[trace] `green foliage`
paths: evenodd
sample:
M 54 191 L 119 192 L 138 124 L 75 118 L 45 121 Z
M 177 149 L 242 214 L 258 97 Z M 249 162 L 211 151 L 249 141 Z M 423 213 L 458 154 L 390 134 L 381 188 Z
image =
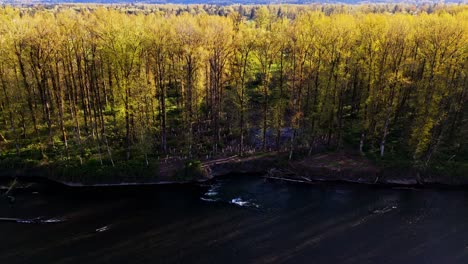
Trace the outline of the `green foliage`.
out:
M 360 150 L 373 160 L 385 166 L 416 167 L 420 169 L 445 170 L 460 175 L 466 168 L 467 121 L 467 75 L 468 9 L 464 6 L 415 7 L 402 5 L 326 6 L 299 6 L 279 5 L 238 7 L 204 6 L 166 6 L 157 7 L 61 7 L 56 9 L 0 7 L 0 168 L 23 168 L 38 167 L 56 170 L 55 175 L 72 179 L 113 177 L 131 180 L 154 176 L 158 158 L 201 159 L 232 155 L 259 149 L 294 150 L 294 158 L 315 148 L 333 150 L 345 147 Z M 199 164 L 188 162 L 178 175 L 182 180 L 199 177 Z
M 204 176 L 204 172 L 201 166 L 201 162 L 198 160 L 187 160 L 184 164 L 183 168 L 179 169 L 176 173 L 175 178 L 180 181 L 188 181 L 203 177 Z

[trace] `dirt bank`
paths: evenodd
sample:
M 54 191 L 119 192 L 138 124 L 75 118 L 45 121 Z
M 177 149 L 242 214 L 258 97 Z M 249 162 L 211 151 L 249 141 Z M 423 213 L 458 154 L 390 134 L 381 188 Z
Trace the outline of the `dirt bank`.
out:
M 288 160 L 288 153 L 281 153 L 273 152 L 254 155 L 247 157 L 233 156 L 204 161 L 199 166 L 199 171 L 195 174 L 187 168 L 187 164 L 179 160 L 162 161 L 153 177 L 139 177 L 134 175 L 127 177 L 113 176 L 107 177 L 96 177 L 91 174 L 73 178 L 58 176 L 53 170 L 41 168 L 36 169 L 4 170 L 0 173 L 3 177 L 24 179 L 30 181 L 35 179 L 46 178 L 71 187 L 99 186 L 123 186 L 177 184 L 200 182 L 208 181 L 216 177 L 239 174 L 246 174 L 257 175 L 272 179 L 307 183 L 326 182 L 345 182 L 381 185 L 422 186 L 427 185 L 468 186 L 468 177 L 457 177 L 436 174 L 429 172 L 421 172 L 413 169 L 391 168 L 380 167 L 374 164 L 368 159 L 356 153 L 340 151 L 336 152 L 322 153 L 293 160 Z
M 337 152 L 323 153 L 291 161 L 288 162 L 287 153 L 274 153 L 245 158 L 237 158 L 224 161 L 215 162 L 204 166 L 208 178 L 224 175 L 241 173 L 262 174 L 268 178 L 304 182 L 312 182 L 333 181 L 369 184 L 414 186 L 415 185 L 431 185 L 438 184 L 454 186 L 468 185 L 468 177 L 463 178 L 418 171 L 414 169 L 402 168 L 386 168 L 377 166 L 366 158 L 358 154 L 343 151 Z

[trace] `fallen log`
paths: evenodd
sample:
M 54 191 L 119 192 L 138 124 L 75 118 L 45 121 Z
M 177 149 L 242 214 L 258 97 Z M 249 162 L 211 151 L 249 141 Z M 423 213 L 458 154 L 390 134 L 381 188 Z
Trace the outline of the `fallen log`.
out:
M 302 183 L 306 183 L 313 184 L 314 182 L 310 180 L 306 181 L 302 180 L 287 178 L 271 176 L 262 176 L 263 178 L 277 180 L 292 182 Z
M 39 217 L 37 218 L 28 219 L 14 218 L 8 218 L 0 217 L 0 222 L 11 222 L 27 224 L 33 224 L 52 223 L 59 223 L 65 221 L 61 219 L 52 218 L 50 219 L 43 219 Z
M 21 220 L 22 219 L 16 218 L 0 218 L 0 221 L 9 222 L 17 222 Z

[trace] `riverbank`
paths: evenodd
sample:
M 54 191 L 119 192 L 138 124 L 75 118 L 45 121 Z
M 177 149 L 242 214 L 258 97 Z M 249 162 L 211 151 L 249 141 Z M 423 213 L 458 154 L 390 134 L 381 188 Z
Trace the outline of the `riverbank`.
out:
M 342 151 L 320 153 L 291 160 L 288 159 L 288 153 L 276 152 L 262 153 L 246 157 L 232 156 L 202 161 L 185 161 L 173 159 L 162 160 L 157 166 L 146 168 L 139 168 L 135 173 L 125 174 L 128 169 L 120 171 L 110 167 L 111 172 L 115 170 L 118 174 L 107 173 L 108 176 L 94 175 L 92 170 L 78 176 L 80 170 L 76 170 L 70 175 L 65 174 L 74 168 L 56 170 L 50 167 L 11 169 L 2 170 L 0 177 L 7 178 L 17 178 L 32 181 L 45 178 L 70 187 L 84 187 L 139 186 L 198 183 L 209 181 L 217 177 L 240 174 L 258 175 L 269 179 L 276 180 L 306 183 L 329 182 L 343 182 L 363 184 L 399 186 L 423 186 L 427 185 L 468 186 L 468 177 L 442 175 L 428 171 L 424 172 L 409 168 L 399 168 L 378 166 L 365 157 L 356 153 Z M 139 170 L 146 176 L 138 176 Z
M 289 161 L 286 153 L 282 153 L 270 154 L 259 157 L 251 157 L 244 159 L 231 160 L 210 165 L 206 172 L 212 177 L 230 174 L 248 173 L 255 174 L 260 174 L 269 179 L 308 183 L 325 182 L 344 182 L 364 184 L 402 186 L 414 186 L 435 185 L 458 186 L 468 185 L 468 177 L 461 177 L 439 174 L 429 171 L 422 172 L 415 169 L 409 168 L 381 167 L 375 164 L 363 156 L 356 153 L 343 151 L 322 153 Z

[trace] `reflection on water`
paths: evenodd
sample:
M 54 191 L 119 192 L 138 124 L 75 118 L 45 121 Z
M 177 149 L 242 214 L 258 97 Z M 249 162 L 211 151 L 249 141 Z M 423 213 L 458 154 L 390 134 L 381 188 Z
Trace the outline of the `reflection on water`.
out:
M 266 181 L 261 178 L 236 176 L 219 180 L 203 186 L 190 186 L 162 187 L 64 190 L 57 189 L 23 190 L 15 192 L 16 203 L 12 204 L 0 199 L 0 218 L 30 221 L 27 225 L 11 221 L 0 221 L 0 263 L 363 263 L 468 263 L 468 194 L 464 191 L 453 191 L 373 188 L 368 186 L 346 185 L 305 185 Z

